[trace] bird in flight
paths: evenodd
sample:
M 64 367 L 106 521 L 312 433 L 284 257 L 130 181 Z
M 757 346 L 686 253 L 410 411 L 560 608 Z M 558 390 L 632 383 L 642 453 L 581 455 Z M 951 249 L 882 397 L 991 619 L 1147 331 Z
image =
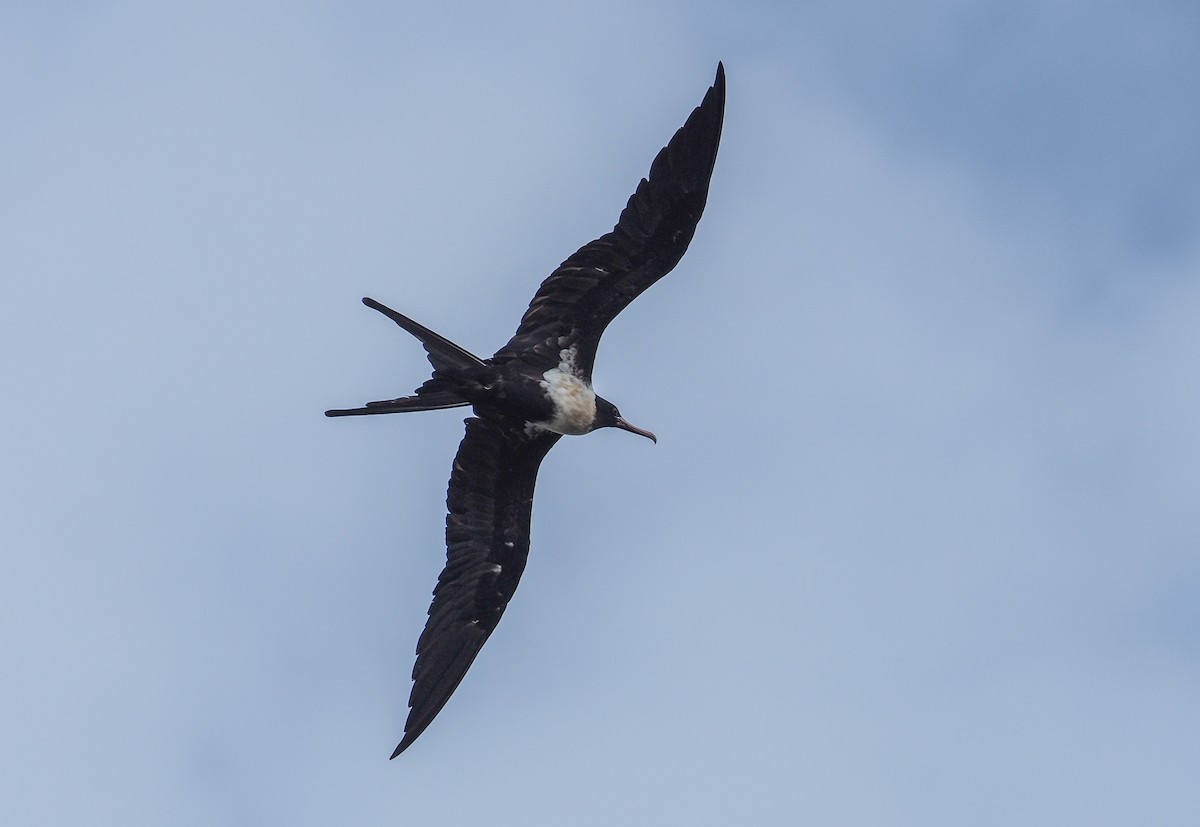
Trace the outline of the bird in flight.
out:
M 404 735 L 391 758 L 407 749 L 439 713 L 498 623 L 517 586 L 527 561 L 533 493 L 539 464 L 562 435 L 579 435 L 610 426 L 657 441 L 655 435 L 626 422 L 616 406 L 593 392 L 592 372 L 597 346 L 607 325 L 636 297 L 674 268 L 686 251 L 704 209 L 722 128 L 725 92 L 724 66 L 718 64 L 715 80 L 698 106 L 653 161 L 648 177 L 640 181 L 613 230 L 579 249 L 550 274 L 537 290 L 512 339 L 491 357 L 483 359 L 369 297 L 362 300 L 422 342 L 434 374 L 410 396 L 368 403 L 362 408 L 325 411 L 331 417 L 383 414 L 473 406 L 453 465 L 447 494 L 447 561 L 435 588 L 425 627 L 419 638 Z

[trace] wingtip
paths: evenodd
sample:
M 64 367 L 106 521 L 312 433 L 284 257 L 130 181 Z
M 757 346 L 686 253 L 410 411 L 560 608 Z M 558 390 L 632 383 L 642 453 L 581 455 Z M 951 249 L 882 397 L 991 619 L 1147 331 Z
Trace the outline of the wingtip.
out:
M 714 81 L 712 85 L 712 89 L 723 101 L 725 93 L 725 72 L 723 62 L 719 60 Z
M 726 91 L 725 74 L 723 61 L 719 61 L 717 67 L 714 81 L 706 93 L 699 109 L 716 110 L 720 111 L 723 119 Z
M 415 735 L 407 732 L 388 759 L 393 760 L 406 750 L 415 740 Z

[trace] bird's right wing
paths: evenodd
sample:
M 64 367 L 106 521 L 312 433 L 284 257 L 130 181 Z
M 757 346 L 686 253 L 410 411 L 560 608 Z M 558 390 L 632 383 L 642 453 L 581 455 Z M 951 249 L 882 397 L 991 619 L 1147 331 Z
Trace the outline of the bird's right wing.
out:
M 420 735 L 447 702 L 499 620 L 513 594 L 524 569 L 528 553 L 532 502 L 539 464 L 560 435 L 543 430 L 528 436 L 519 423 L 472 417 L 466 421 L 466 433 L 455 458 L 447 498 L 447 562 L 435 588 L 427 623 L 419 640 L 405 734 L 391 757 L 399 755 Z
M 704 209 L 721 135 L 725 98 L 724 67 L 719 64 L 714 82 L 699 105 L 653 161 L 648 177 L 640 182 L 612 231 L 578 249 L 541 284 L 510 341 L 492 357 L 497 363 L 519 358 L 545 370 L 561 362 L 560 350 L 575 346 L 577 365 L 584 376 L 590 378 L 597 346 L 607 325 L 641 293 L 673 269 L 688 248 Z

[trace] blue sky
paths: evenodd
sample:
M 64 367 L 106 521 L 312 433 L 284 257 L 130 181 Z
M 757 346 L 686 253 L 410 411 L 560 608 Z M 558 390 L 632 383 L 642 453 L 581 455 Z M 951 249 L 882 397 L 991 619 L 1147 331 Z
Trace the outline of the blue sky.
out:
M 6 667 L 0 795 L 15 824 L 48 824 L 615 823 L 915 825 L 1195 824 L 1200 760 L 1200 383 L 1200 15 L 1193 3 L 681 3 L 445 5 L 6 3 L 0 11 L 0 221 L 2 425 L 0 631 Z M 561 442 L 542 467 L 529 568 L 504 620 L 441 717 L 400 760 L 385 760 L 401 734 L 412 652 L 443 557 L 443 497 L 462 412 L 330 421 L 321 411 L 409 392 L 428 372 L 420 346 L 358 302 L 370 294 L 481 354 L 506 341 L 537 284 L 563 257 L 610 227 L 655 153 L 699 101 L 720 59 L 728 69 L 727 123 L 707 211 L 687 258 L 611 325 L 596 365 L 596 389 L 660 438 L 657 446 L 613 431 Z

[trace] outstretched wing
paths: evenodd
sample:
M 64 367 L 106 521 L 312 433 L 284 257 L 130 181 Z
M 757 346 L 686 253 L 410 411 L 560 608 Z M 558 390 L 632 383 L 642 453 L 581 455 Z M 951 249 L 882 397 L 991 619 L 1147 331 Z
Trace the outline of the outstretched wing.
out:
M 596 348 L 606 326 L 639 294 L 673 269 L 687 249 L 704 208 L 718 148 L 723 118 L 725 91 L 724 68 L 719 63 L 715 81 L 700 104 L 653 161 L 648 178 L 641 181 L 612 231 L 586 245 L 561 264 L 540 286 L 512 339 L 492 358 L 498 362 L 519 358 L 548 368 L 558 364 L 563 348 L 576 346 L 576 367 L 590 379 Z
M 522 429 L 502 420 L 471 418 L 466 421 L 466 433 L 455 458 L 447 495 L 447 562 L 435 588 L 427 623 L 419 640 L 405 733 L 391 758 L 400 754 L 423 732 L 449 699 L 499 620 L 515 590 L 526 563 L 529 545 L 531 507 L 539 464 L 560 436 L 544 430 L 528 437 Z

